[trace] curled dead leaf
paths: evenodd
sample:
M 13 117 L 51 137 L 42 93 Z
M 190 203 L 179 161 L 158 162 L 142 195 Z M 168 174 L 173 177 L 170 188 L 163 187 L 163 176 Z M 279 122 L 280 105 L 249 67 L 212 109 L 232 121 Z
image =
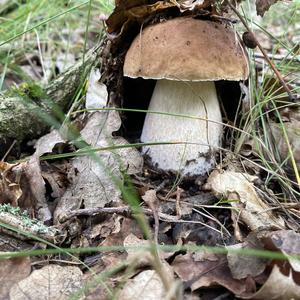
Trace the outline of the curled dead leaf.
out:
M 267 227 L 274 227 L 280 229 L 285 228 L 284 220 L 279 216 L 276 216 L 273 212 L 269 210 L 269 206 L 258 196 L 253 182 L 257 177 L 248 174 L 231 171 L 223 171 L 215 170 L 210 175 L 207 181 L 209 188 L 211 188 L 217 197 L 221 198 L 225 197 L 227 199 L 232 201 L 228 202 L 239 211 L 238 216 L 244 223 L 248 225 L 251 230 Z
M 233 278 L 228 267 L 226 257 L 218 255 L 218 259 L 216 260 L 216 255 L 209 253 L 204 254 L 201 260 L 195 260 L 194 253 L 188 253 L 184 255 L 178 255 L 172 264 L 172 266 L 175 272 L 182 280 L 186 285 L 190 287 L 192 291 L 200 288 L 207 287 L 223 286 L 235 294 L 243 294 L 246 290 L 246 282 L 242 280 L 238 280 Z M 210 259 L 211 255 L 213 255 L 213 259 Z
M 290 265 L 295 272 L 300 272 L 300 261 L 293 256 L 300 256 L 300 234 L 294 231 L 290 230 L 280 230 L 276 231 L 271 232 L 267 231 L 263 231 L 258 233 L 258 237 L 264 244 L 267 249 L 278 251 L 285 255 Z
M 260 290 L 250 296 L 246 297 L 240 297 L 246 299 L 254 299 L 263 300 L 267 299 L 278 300 L 295 300 L 300 299 L 300 286 L 295 283 L 291 272 L 287 275 L 282 274 L 277 266 L 275 265 L 268 279 L 260 289 Z

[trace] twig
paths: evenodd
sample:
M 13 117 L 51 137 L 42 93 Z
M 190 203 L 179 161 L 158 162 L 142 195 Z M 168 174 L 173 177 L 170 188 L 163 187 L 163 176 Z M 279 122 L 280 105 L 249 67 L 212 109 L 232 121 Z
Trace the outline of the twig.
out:
M 182 194 L 184 190 L 179 187 L 177 187 L 176 196 L 176 213 L 178 218 L 182 218 L 181 217 L 182 214 L 180 205 L 181 195 Z
M 114 213 L 122 215 L 126 217 L 130 217 L 133 215 L 133 211 L 130 206 L 124 206 L 120 207 L 114 207 L 96 208 L 80 209 L 76 210 L 68 211 L 62 216 L 61 216 L 59 221 L 62 223 L 74 217 L 83 216 L 95 216 L 103 214 L 114 214 Z M 158 213 L 158 216 L 160 220 L 174 222 L 179 221 L 177 217 L 175 216 L 168 215 L 163 213 Z M 153 211 L 150 209 L 145 208 L 141 208 L 142 213 L 148 216 L 152 216 L 153 218 Z
M 237 9 L 229 2 L 231 1 L 227 1 L 227 2 L 229 6 L 241 21 L 249 33 L 250 33 L 253 40 L 256 44 L 258 48 L 259 48 L 265 59 L 273 70 L 279 81 L 287 93 L 290 100 L 290 101 L 295 102 L 296 98 L 292 93 L 291 91 L 282 77 L 280 73 L 276 67 L 270 59 L 267 53 L 261 45 L 255 36 L 253 32 Z
M 41 223 L 31 224 L 29 223 L 30 219 L 23 216 L 14 215 L 10 213 L 6 212 L 0 212 L 0 221 L 1 225 L 0 228 L 0 232 L 4 232 L 4 233 L 15 237 L 22 240 L 29 240 L 32 236 L 37 237 L 46 241 L 55 242 L 60 241 L 61 232 L 57 229 L 53 227 L 47 227 Z M 13 228 L 17 231 L 10 230 L 10 228 Z

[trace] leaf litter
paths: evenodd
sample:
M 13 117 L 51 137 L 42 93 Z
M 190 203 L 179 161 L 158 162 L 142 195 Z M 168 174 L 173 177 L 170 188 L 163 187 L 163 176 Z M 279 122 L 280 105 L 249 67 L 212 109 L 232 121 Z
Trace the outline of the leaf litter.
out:
M 274 212 L 258 191 L 257 177 L 235 170 L 218 167 L 208 178 L 187 180 L 177 183 L 181 187 L 174 191 L 174 174 L 165 174 L 148 165 L 139 152 L 131 147 L 112 149 L 116 146 L 127 146 L 128 142 L 120 135 L 121 117 L 115 110 L 87 113 L 79 136 L 92 148 L 106 148 L 107 150 L 93 152 L 93 155 L 79 156 L 74 152 L 74 158 L 44 162 L 40 158 L 44 155 L 59 154 L 76 149 L 76 143 L 67 142 L 59 132 L 55 130 L 37 141 L 35 154 L 31 156 L 28 162 L 12 165 L 1 162 L 0 200 L 2 205 L 9 203 L 12 208 L 17 207 L 28 210 L 31 220 L 39 219 L 50 232 L 54 232 L 63 238 L 51 238 L 52 242 L 60 246 L 78 247 L 123 245 L 125 250 L 79 255 L 85 266 L 76 267 L 67 265 L 75 261 L 66 259 L 59 264 L 41 265 L 30 273 L 30 259 L 5 260 L 9 280 L 0 292 L 10 294 L 10 299 L 23 299 L 25 295 L 31 299 L 39 299 L 44 296 L 53 299 L 67 299 L 94 279 L 95 274 L 100 275 L 118 265 L 125 263 L 127 269 L 134 264 L 134 270 L 113 274 L 107 281 L 107 286 L 102 282 L 85 291 L 86 299 L 108 299 L 112 289 L 116 289 L 119 299 L 164 299 L 168 293 L 161 277 L 155 270 L 152 257 L 148 252 L 129 250 L 131 246 L 144 248 L 149 243 L 131 214 L 114 212 L 106 215 L 94 213 L 65 218 L 66 212 L 97 208 L 124 208 L 123 196 L 116 182 L 126 185 L 127 176 L 131 176 L 141 199 L 141 207 L 148 210 L 146 219 L 158 244 L 190 246 L 197 245 L 226 246 L 227 254 L 215 254 L 208 251 L 194 252 L 158 251 L 159 259 L 170 280 L 184 288 L 186 297 L 192 290 L 196 300 L 204 288 L 223 287 L 238 297 L 246 299 L 299 299 L 299 263 L 293 255 L 299 255 L 298 234 L 289 230 L 283 217 Z M 143 20 L 176 7 L 183 13 L 209 16 L 217 12 L 213 7 L 214 1 L 124 1 L 118 0 L 116 9 L 107 21 L 110 38 L 117 40 L 126 30 L 130 22 Z M 87 109 L 110 107 L 111 90 L 98 80 L 101 74 L 96 71 L 91 74 L 87 97 Z M 286 256 L 288 262 L 243 255 L 249 249 L 274 250 Z M 258 14 L 263 15 L 273 2 L 256 1 Z M 26 231 L 23 220 L 20 226 L 9 220 L 8 224 Z M 287 155 L 284 143 L 280 142 L 281 156 Z M 16 268 L 15 263 L 20 269 L 18 276 L 10 276 Z M 271 126 L 272 133 L 276 136 L 276 126 Z M 38 237 L 40 232 L 34 232 L 27 231 Z M 292 140 L 293 147 L 298 142 L 296 138 Z M 183 296 L 177 290 L 172 295 Z M 288 134 L 293 135 L 292 128 L 288 128 Z M 201 198 L 210 200 L 199 204 Z M 101 102 L 94 102 L 95 98 L 101 98 Z M 93 272 L 86 272 L 86 266 Z M 206 181 L 206 191 L 202 189 Z

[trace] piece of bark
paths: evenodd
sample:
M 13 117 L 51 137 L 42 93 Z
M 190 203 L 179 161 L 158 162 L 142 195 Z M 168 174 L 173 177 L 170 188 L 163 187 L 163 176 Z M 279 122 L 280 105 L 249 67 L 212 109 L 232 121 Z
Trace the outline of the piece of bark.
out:
M 19 143 L 27 139 L 33 139 L 44 133 L 53 124 L 48 119 L 51 114 L 63 111 L 66 111 L 74 96 L 85 73 L 89 70 L 91 66 L 97 64 L 97 59 L 100 63 L 99 55 L 102 47 L 98 45 L 92 49 L 86 54 L 84 62 L 81 60 L 46 86 L 43 90 L 46 99 L 35 99 L 32 101 L 25 97 L 17 96 L 10 96 L 6 94 L 0 94 L 0 155 L 3 155 L 12 142 L 15 140 Z

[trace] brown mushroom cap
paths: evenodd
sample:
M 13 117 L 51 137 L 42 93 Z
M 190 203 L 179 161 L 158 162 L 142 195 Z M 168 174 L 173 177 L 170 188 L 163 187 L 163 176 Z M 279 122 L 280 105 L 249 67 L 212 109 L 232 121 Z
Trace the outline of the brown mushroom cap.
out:
M 124 66 L 124 75 L 133 78 L 141 77 L 147 79 L 163 79 L 187 81 L 245 80 L 248 76 L 249 71 L 247 55 L 234 31 L 216 22 L 199 20 L 185 17 L 170 20 L 147 27 L 135 38 L 126 55 Z

